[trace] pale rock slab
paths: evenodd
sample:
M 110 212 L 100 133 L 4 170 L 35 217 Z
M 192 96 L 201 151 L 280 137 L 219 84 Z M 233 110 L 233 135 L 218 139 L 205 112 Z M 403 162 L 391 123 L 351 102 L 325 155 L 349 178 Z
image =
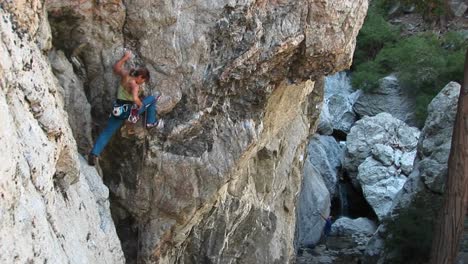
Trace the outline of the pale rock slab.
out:
M 407 161 L 406 158 L 414 158 L 414 152 L 417 146 L 420 132 L 417 128 L 410 127 L 403 122 L 393 117 L 387 113 L 381 113 L 373 117 L 366 117 L 356 122 L 348 136 L 347 141 L 344 162 L 344 166 L 347 170 L 355 186 L 359 186 L 359 183 L 355 181 L 358 167 L 370 156 L 377 156 L 377 159 L 384 160 L 384 164 L 392 165 L 396 164 L 395 170 L 399 170 L 402 165 L 402 159 L 404 156 L 405 172 L 407 172 L 410 161 Z M 394 150 L 391 152 L 388 146 Z
M 325 215 L 329 214 L 329 212 L 331 197 L 329 192 L 319 171 L 312 165 L 310 160 L 306 160 L 304 167 L 302 187 L 298 202 L 299 206 L 298 209 L 298 217 L 296 223 L 297 232 L 296 239 L 299 248 L 316 244 L 319 240 L 321 236 L 324 224 L 324 222 L 320 216 L 319 212 Z
M 376 144 L 372 150 L 373 157 L 377 160 L 381 162 L 382 162 L 383 165 L 388 166 L 392 165 L 395 161 L 395 156 L 393 148 L 389 146 L 381 144 Z
M 362 91 L 354 91 L 351 85 L 350 78 L 346 72 L 340 72 L 325 78 L 325 90 L 324 101 L 320 117 L 320 121 L 318 131 L 320 134 L 329 135 L 333 134 L 333 130 L 339 130 L 347 134 L 357 118 L 357 117 L 353 110 L 353 106 L 357 99 L 360 95 Z
M 3 240 L 0 244 L 0 263 L 30 263 L 34 262 L 63 263 L 124 263 L 123 255 L 110 214 L 108 198 L 108 190 L 95 170 L 89 167 L 80 159 L 64 107 L 64 100 L 56 79 L 44 53 L 47 49 L 47 30 L 43 30 L 47 21 L 42 1 L 27 0 L 2 3 L 0 10 L 0 108 L 1 112 L 0 145 L 5 148 L 0 154 L 2 161 L 0 167 L 0 236 Z M 35 37 L 41 38 L 37 43 Z
M 333 137 L 329 136 L 315 135 L 309 142 L 307 150 L 307 158 L 310 163 L 323 179 L 332 198 L 336 193 L 336 186 L 338 182 L 338 174 L 340 169 L 342 165 L 342 160 L 344 152 L 344 149 Z
M 406 182 L 406 176 L 401 174 L 392 166 L 388 167 L 370 157 L 369 156 L 359 167 L 359 173 L 357 177 L 362 188 L 363 192 L 365 198 L 374 210 L 380 221 L 384 219 L 390 210 L 394 199 L 397 194 Z

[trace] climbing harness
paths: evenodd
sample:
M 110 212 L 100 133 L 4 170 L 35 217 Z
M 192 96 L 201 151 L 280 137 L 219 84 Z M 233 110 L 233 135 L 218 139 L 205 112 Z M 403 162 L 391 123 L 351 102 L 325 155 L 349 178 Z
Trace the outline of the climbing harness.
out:
M 113 106 L 112 115 L 113 116 L 118 119 L 124 120 L 128 118 L 130 114 L 130 109 L 133 102 L 129 101 L 121 100 L 118 99 L 113 102 Z
M 133 124 L 137 123 L 140 117 L 139 111 L 139 107 L 135 104 L 131 105 L 130 114 L 128 117 L 128 121 Z M 156 103 L 159 97 L 159 95 L 155 100 L 141 107 L 143 107 L 147 108 L 151 105 Z M 147 111 L 144 112 L 145 116 L 144 121 L 146 126 L 146 121 Z
M 137 123 L 139 119 L 139 115 L 138 111 L 139 111 L 138 105 L 134 104 L 131 106 L 130 115 L 128 117 L 128 121 L 133 124 Z

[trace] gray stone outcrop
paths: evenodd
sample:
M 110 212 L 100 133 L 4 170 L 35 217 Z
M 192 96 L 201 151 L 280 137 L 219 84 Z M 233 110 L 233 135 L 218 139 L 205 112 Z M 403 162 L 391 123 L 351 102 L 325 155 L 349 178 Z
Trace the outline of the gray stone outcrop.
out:
M 299 247 L 312 245 L 318 242 L 323 229 L 324 223 L 318 212 L 324 215 L 329 215 L 330 201 L 336 192 L 338 177 L 338 172 L 341 166 L 341 160 L 343 153 L 343 149 L 333 137 L 320 135 L 316 134 L 310 141 L 307 148 L 307 153 L 303 171 L 303 179 L 302 186 L 298 201 L 296 229 L 296 240 Z
M 316 245 L 315 244 L 319 241 L 325 223 L 319 214 L 326 215 L 330 213 L 329 211 L 331 199 L 330 194 L 320 173 L 311 163 L 311 159 L 307 159 L 304 165 L 302 189 L 298 199 L 298 203 L 296 227 L 296 243 L 298 248 Z
M 416 148 L 420 133 L 417 128 L 409 127 L 403 122 L 386 113 L 382 113 L 372 117 L 366 117 L 356 122 L 347 138 L 347 142 L 345 154 L 344 165 L 355 186 L 362 188 L 365 198 L 373 208 L 378 217 L 381 219 L 390 211 L 394 197 L 403 186 L 407 177 L 411 172 L 413 168 L 413 162 L 416 156 Z
M 407 158 L 412 156 L 417 146 L 420 132 L 417 128 L 410 127 L 403 122 L 393 117 L 387 113 L 381 113 L 374 117 L 366 117 L 356 122 L 348 135 L 347 140 L 344 162 L 344 166 L 356 186 L 359 186 L 355 180 L 358 173 L 358 167 L 369 157 L 373 156 L 378 160 L 384 160 L 385 164 L 392 164 L 396 165 L 398 170 L 403 165 L 408 166 Z M 394 155 L 390 159 L 389 155 Z
M 444 189 L 447 175 L 448 161 L 451 146 L 451 142 L 457 107 L 460 85 L 454 82 L 449 82 L 442 90 L 431 102 L 428 107 L 428 114 L 419 144 L 420 168 L 420 176 L 427 187 L 434 192 L 442 193 Z
M 387 215 L 391 208 L 394 198 L 404 185 L 407 178 L 393 166 L 387 166 L 369 156 L 359 167 L 359 173 L 357 178 L 362 188 L 363 192 L 365 198 L 371 206 L 381 221 Z
M 331 136 L 315 135 L 309 142 L 307 149 L 307 159 L 310 163 L 314 170 L 318 172 L 324 181 L 329 192 L 333 197 L 336 193 L 339 169 L 341 169 L 343 156 L 344 152 L 344 148 Z
M 414 165 L 414 169 L 404 187 L 398 195 L 393 207 L 396 208 L 404 208 L 410 205 L 413 196 L 419 193 L 425 193 L 426 188 L 435 194 L 442 194 L 445 187 L 445 183 L 448 171 L 448 160 L 450 152 L 453 128 L 455 121 L 460 85 L 454 81 L 445 86 L 433 100 L 428 107 L 428 117 L 422 130 L 418 146 L 418 157 Z
M 460 85 L 453 81 L 445 86 L 433 100 L 428 107 L 428 117 L 424 127 L 421 132 L 417 149 L 417 157 L 414 163 L 414 167 L 404 185 L 395 197 L 390 212 L 392 217 L 398 217 L 399 210 L 412 206 L 413 201 L 416 196 L 432 203 L 426 205 L 431 208 L 441 204 L 442 196 L 444 185 L 447 175 L 447 165 L 451 144 L 453 125 L 454 125 Z M 385 237 L 392 234 L 382 234 L 386 232 L 377 232 L 367 246 L 366 253 L 367 263 L 382 263 L 386 262 L 383 247 Z M 378 230 L 385 230 L 385 226 L 381 225 Z
M 318 128 L 318 133 L 326 135 L 331 135 L 335 129 L 347 133 L 357 119 L 357 117 L 353 109 L 353 105 L 362 91 L 353 91 L 350 81 L 350 79 L 346 72 L 340 72 L 325 78 L 325 89 L 323 107 L 320 116 L 320 120 Z
M 399 84 L 398 80 L 393 74 L 380 80 L 380 85 L 375 91 L 363 92 L 354 104 L 354 112 L 361 118 L 365 116 L 374 116 L 382 112 L 391 113 L 396 118 L 403 121 L 412 126 L 416 126 L 415 111 L 414 103 L 407 94 L 405 94 Z
M 359 236 L 360 235 L 371 236 L 376 231 L 377 227 L 375 223 L 371 220 L 363 217 L 359 218 L 353 219 L 346 217 L 340 217 L 333 223 L 332 228 L 331 234 L 337 236 L 342 236 L 349 235 L 347 236 L 355 235 Z
M 392 207 L 392 211 L 396 208 L 405 208 L 409 206 L 414 196 L 419 193 L 425 193 L 427 189 L 434 193 L 442 194 L 448 171 L 448 159 L 450 151 L 453 127 L 455 120 L 458 98 L 458 94 L 461 86 L 453 81 L 445 86 L 433 100 L 428 107 L 428 117 L 422 130 L 417 149 L 417 158 L 414 163 L 414 168 L 404 186 L 397 196 Z

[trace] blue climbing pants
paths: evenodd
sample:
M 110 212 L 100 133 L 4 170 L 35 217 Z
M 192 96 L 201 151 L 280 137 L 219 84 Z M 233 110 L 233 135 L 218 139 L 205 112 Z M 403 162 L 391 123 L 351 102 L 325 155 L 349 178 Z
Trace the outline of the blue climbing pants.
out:
M 125 120 L 119 119 L 111 115 L 109 118 L 106 126 L 97 139 L 93 148 L 90 153 L 98 157 L 101 154 L 105 147 L 109 142 L 112 137 L 115 133 L 123 124 Z M 156 100 L 154 96 L 149 96 L 142 99 L 143 107 L 139 108 L 138 114 L 141 114 L 146 111 L 147 112 L 146 117 L 146 124 L 152 124 L 157 122 L 156 113 Z

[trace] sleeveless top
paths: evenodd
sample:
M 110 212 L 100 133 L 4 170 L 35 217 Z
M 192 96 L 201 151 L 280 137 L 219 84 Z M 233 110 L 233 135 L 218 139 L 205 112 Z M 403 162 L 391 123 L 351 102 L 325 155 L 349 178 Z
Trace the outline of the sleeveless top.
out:
M 134 101 L 133 99 L 133 95 L 126 90 L 123 86 L 122 84 L 119 84 L 118 90 L 117 99 L 121 100 L 130 101 Z M 139 89 L 139 94 L 140 96 L 143 91 L 141 90 L 143 89 Z

